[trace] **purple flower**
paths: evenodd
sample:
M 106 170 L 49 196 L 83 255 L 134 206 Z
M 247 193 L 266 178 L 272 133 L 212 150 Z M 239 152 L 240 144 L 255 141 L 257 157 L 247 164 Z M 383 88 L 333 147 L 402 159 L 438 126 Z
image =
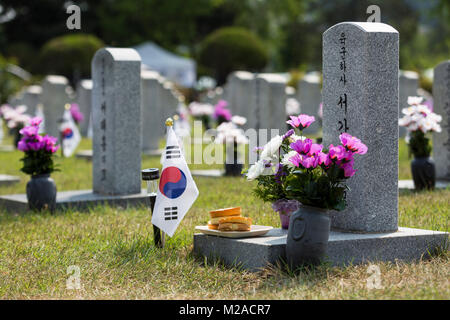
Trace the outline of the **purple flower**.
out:
M 216 103 L 213 116 L 216 120 L 218 119 L 222 119 L 226 121 L 231 121 L 232 115 L 230 111 L 231 110 L 226 109 L 226 108 L 228 104 L 225 100 L 219 100 L 217 104 Z
M 315 117 L 314 116 L 310 116 L 305 114 L 302 114 L 298 116 L 290 116 L 290 119 L 292 119 L 285 122 L 291 125 L 291 126 L 295 128 L 300 128 L 298 129 L 302 130 L 308 127 L 315 121 Z
M 338 161 L 342 160 L 346 155 L 346 151 L 344 147 L 340 145 L 338 146 L 333 146 L 333 144 L 330 144 L 329 151 L 329 156 L 331 160 Z
M 289 130 L 282 136 L 282 140 L 284 140 L 288 138 L 295 133 L 294 129 L 291 129 Z
M 308 151 L 308 155 L 317 155 L 322 151 L 323 147 L 321 144 L 317 144 L 313 143 L 310 148 L 309 153 Z
M 361 142 L 361 140 L 355 137 L 354 137 L 347 133 L 342 133 L 339 138 L 342 144 L 346 149 L 359 154 L 363 154 L 367 153 L 368 148 L 365 144 Z
M 319 157 L 313 156 L 308 156 L 303 159 L 302 164 L 305 168 L 309 169 L 310 168 L 316 168 L 319 164 Z
M 350 178 L 351 177 L 355 174 L 356 170 L 353 167 L 353 161 L 349 162 L 346 162 L 341 165 L 341 167 L 344 171 L 344 175 L 346 178 Z
M 72 117 L 77 124 L 81 123 L 83 121 L 84 117 L 83 113 L 80 110 L 78 104 L 74 103 L 72 103 L 70 107 L 70 112 L 72 116 Z
M 307 154 L 310 150 L 311 147 L 313 143 L 311 139 L 307 139 L 303 140 L 300 139 L 290 144 L 290 148 L 294 150 L 300 154 Z
M 18 147 L 17 145 L 18 150 L 25 152 L 30 150 L 29 149 L 28 145 L 24 139 L 23 139 L 18 142 Z
M 271 204 L 274 211 L 282 214 L 286 214 L 290 212 L 294 212 L 298 210 L 301 204 L 296 200 L 279 199 Z
M 30 125 L 33 126 L 39 126 L 42 122 L 43 121 L 42 118 L 38 117 L 35 117 L 30 120 Z
M 332 162 L 328 154 L 327 154 L 323 152 L 319 152 L 318 156 L 319 160 L 319 165 L 323 165 L 325 167 L 329 167 Z
M 19 131 L 19 133 L 27 138 L 36 136 L 38 133 L 39 128 L 40 127 L 31 125 L 32 126 L 27 126 L 23 128 Z

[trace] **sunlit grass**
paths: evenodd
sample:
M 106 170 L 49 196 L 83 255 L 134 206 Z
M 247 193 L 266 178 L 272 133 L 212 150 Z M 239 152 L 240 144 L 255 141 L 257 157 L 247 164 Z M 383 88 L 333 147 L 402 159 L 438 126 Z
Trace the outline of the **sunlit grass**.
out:
M 209 209 L 240 205 L 244 215 L 252 217 L 256 224 L 279 226 L 279 219 L 270 206 L 254 198 L 251 193 L 252 183 L 240 178 L 195 178 L 201 194 L 182 222 L 174 237 L 167 240 L 167 245 L 163 250 L 153 246 L 153 233 L 148 208 L 123 209 L 99 206 L 88 212 L 71 211 L 50 213 L 29 213 L 17 215 L 0 211 L 0 298 L 7 299 L 60 299 L 64 298 L 107 299 L 340 299 L 450 299 L 450 266 L 448 251 L 429 260 L 411 263 L 377 263 L 381 272 L 381 289 L 368 289 L 366 285 L 369 276 L 366 265 L 335 268 L 324 266 L 294 275 L 285 273 L 278 269 L 268 269 L 255 273 L 225 267 L 219 263 L 206 263 L 192 255 L 194 227 L 207 223 Z M 445 231 L 449 231 L 450 203 L 450 189 L 432 192 L 414 193 L 401 193 L 399 201 L 399 225 L 404 226 Z M 61 171 L 52 174 L 59 190 L 90 189 L 92 178 L 92 162 L 74 158 L 64 159 L 58 157 L 57 162 Z M 19 172 L 21 153 L 17 152 L 0 152 L 0 173 L 19 175 L 23 181 L 15 185 L 0 188 L 0 194 L 23 193 L 29 177 Z M 66 289 L 67 267 L 77 265 L 81 272 L 81 290 Z M 409 160 L 405 158 L 401 143 L 400 176 L 407 178 L 409 174 Z M 142 168 L 160 167 L 159 157 L 143 156 Z M 80 150 L 91 148 L 90 140 L 83 140 Z M 199 164 L 198 168 L 210 168 Z

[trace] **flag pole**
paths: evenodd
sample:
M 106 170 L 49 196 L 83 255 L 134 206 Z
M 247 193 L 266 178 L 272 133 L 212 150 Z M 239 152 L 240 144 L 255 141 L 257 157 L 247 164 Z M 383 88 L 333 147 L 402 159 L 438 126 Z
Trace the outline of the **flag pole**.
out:
M 166 134 L 167 136 L 168 127 L 172 127 L 174 122 L 172 118 L 168 117 L 165 122 L 166 128 Z M 164 248 L 165 244 L 165 234 L 161 229 L 161 247 Z

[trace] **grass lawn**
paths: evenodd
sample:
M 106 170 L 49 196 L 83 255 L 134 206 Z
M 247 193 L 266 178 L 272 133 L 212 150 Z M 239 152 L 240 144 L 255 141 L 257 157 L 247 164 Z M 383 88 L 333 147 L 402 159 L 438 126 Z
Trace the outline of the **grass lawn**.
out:
M 448 251 L 429 260 L 412 263 L 377 263 L 381 273 L 381 289 L 367 289 L 366 285 L 370 275 L 367 265 L 336 268 L 321 266 L 311 271 L 305 270 L 293 276 L 278 269 L 266 269 L 256 274 L 197 259 L 191 254 L 193 243 L 194 226 L 207 223 L 209 210 L 238 205 L 242 207 L 244 215 L 252 217 L 256 224 L 279 226 L 279 219 L 269 206 L 251 196 L 252 183 L 240 178 L 195 178 L 200 194 L 194 205 L 185 217 L 173 238 L 168 239 L 166 248 L 161 250 L 154 247 L 149 211 L 145 207 L 125 210 L 118 208 L 98 207 L 88 212 L 58 212 L 53 215 L 46 213 L 30 213 L 20 216 L 0 211 L 0 298 L 7 299 L 136 299 L 363 299 L 450 299 L 450 263 Z M 399 222 L 401 226 L 448 231 L 450 212 L 450 189 L 431 192 L 415 193 L 401 193 L 399 204 Z M 57 158 L 61 171 L 52 174 L 59 190 L 90 189 L 92 180 L 91 162 L 74 158 L 65 159 Z M 16 152 L 0 152 L 0 174 L 21 175 L 21 183 L 8 187 L 0 187 L 0 194 L 24 193 L 28 177 L 20 172 L 22 153 Z M 65 287 L 68 277 L 67 268 L 73 264 L 80 268 L 81 290 L 70 290 Z M 401 142 L 399 178 L 410 178 L 409 167 L 405 145 Z M 142 168 L 160 167 L 158 157 L 143 156 Z M 79 149 L 90 149 L 90 141 L 84 139 Z M 190 168 L 203 168 L 198 164 Z

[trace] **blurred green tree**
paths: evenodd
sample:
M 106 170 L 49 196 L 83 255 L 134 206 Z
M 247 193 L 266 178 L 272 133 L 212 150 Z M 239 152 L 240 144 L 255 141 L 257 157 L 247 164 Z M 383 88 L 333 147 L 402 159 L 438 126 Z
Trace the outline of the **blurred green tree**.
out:
M 198 62 L 209 69 L 219 85 L 225 84 L 227 76 L 231 72 L 237 70 L 261 71 L 266 65 L 268 61 L 267 52 L 263 42 L 253 33 L 243 28 L 237 27 L 225 27 L 217 30 L 205 38 L 201 45 L 198 58 Z

